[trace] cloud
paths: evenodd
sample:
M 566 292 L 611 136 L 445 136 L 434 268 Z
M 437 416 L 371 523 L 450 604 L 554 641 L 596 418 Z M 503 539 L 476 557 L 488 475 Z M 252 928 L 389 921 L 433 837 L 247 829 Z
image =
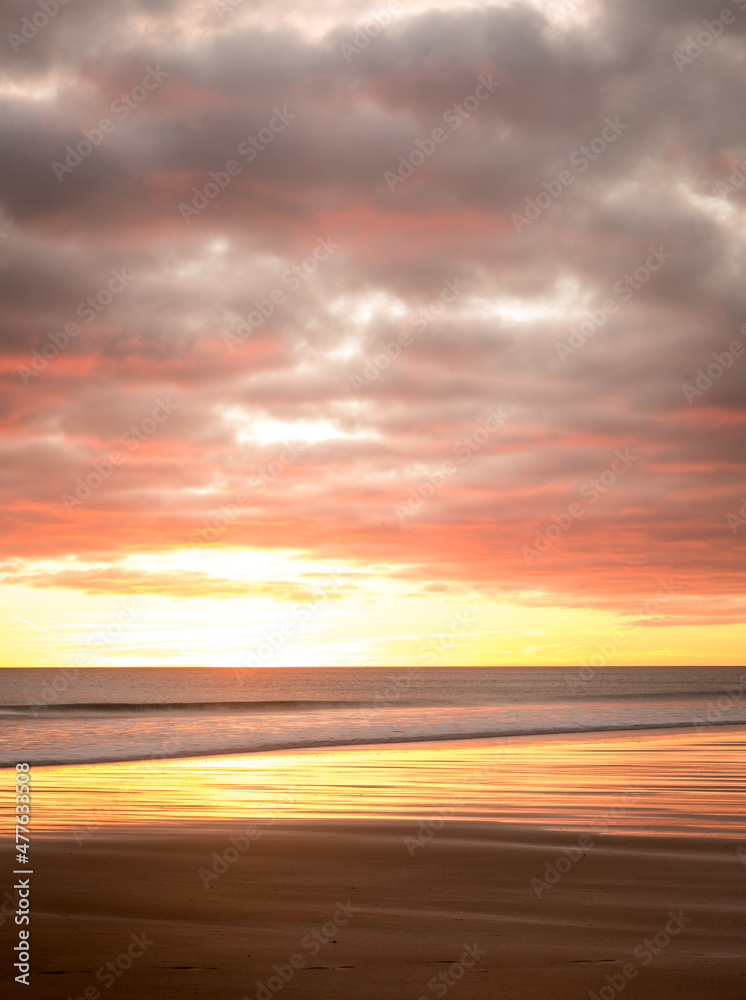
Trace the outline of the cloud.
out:
M 711 48 L 680 73 L 672 55 L 715 9 L 707 2 L 588 5 L 571 24 L 554 26 L 538 4 L 443 9 L 411 8 L 348 62 L 339 48 L 357 23 L 339 4 L 319 8 L 314 32 L 288 7 L 268 28 L 245 6 L 228 25 L 207 4 L 132 2 L 100 14 L 100 5 L 72 3 L 6 62 L 0 78 L 0 232 L 0 356 L 3 531 L 13 558 L 55 559 L 88 553 L 111 561 L 111 587 L 137 585 L 116 567 L 127 553 L 169 551 L 185 544 L 228 504 L 240 508 L 220 544 L 285 549 L 367 565 L 385 558 L 393 578 L 604 606 L 655 590 L 659 576 L 672 573 L 711 597 L 743 590 L 743 546 L 724 524 L 742 489 L 746 358 L 739 355 L 690 403 L 682 389 L 744 338 L 743 219 L 745 188 L 722 189 L 746 154 L 746 137 L 736 101 L 746 71 L 738 53 L 746 22 L 741 11 Z M 180 409 L 75 511 L 66 511 L 61 498 L 168 392 Z M 465 461 L 402 527 L 394 507 L 420 488 L 498 404 L 512 407 L 516 416 Z M 626 447 L 640 460 L 533 563 L 522 554 Z M 231 593 L 231 580 L 147 580 L 167 593 Z M 286 463 L 283 449 L 307 426 L 328 428 Z M 65 572 L 49 574 L 55 586 L 103 586 L 106 580 Z M 28 6 L 12 3 L 2 13 L 2 32 L 15 31 Z M 98 297 L 121 268 L 134 276 L 120 295 Z M 115 125 L 84 155 L 76 150 L 106 117 Z M 140 101 L 137 87 L 151 69 L 161 79 Z M 671 255 L 641 279 L 652 249 Z M 496 81 L 494 91 L 474 104 L 480 78 Z M 441 298 L 447 281 L 466 286 L 455 300 Z M 312 255 L 320 240 L 339 245 L 322 260 Z M 206 203 L 187 224 L 178 206 Z M 391 191 L 385 173 L 412 173 Z M 273 443 L 259 438 L 261 425 L 280 429 Z M 424 156 L 435 128 L 447 137 Z M 52 164 L 81 161 L 58 178 Z M 58 350 L 69 322 L 80 329 Z M 379 373 L 359 388 L 365 369 Z
M 141 572 L 116 568 L 110 569 L 66 570 L 54 572 L 10 573 L 4 578 L 3 583 L 48 588 L 65 588 L 78 589 L 89 594 L 145 594 L 165 596 L 181 599 L 210 597 L 215 598 L 258 597 L 284 602 L 308 603 L 341 595 L 334 590 L 324 591 L 323 598 L 318 591 L 289 582 L 270 581 L 252 582 L 242 580 L 221 578 L 209 573 L 197 571 L 165 572 Z

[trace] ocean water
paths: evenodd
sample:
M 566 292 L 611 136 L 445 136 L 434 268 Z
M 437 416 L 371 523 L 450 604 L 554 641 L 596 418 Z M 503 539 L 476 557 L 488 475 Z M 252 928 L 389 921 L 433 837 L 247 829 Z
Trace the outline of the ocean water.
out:
M 700 730 L 746 722 L 746 669 L 742 667 L 456 668 L 394 668 L 139 669 L 0 670 L 0 767 L 24 760 L 34 765 L 75 764 L 252 754 L 276 750 L 395 743 L 660 729 L 682 727 Z

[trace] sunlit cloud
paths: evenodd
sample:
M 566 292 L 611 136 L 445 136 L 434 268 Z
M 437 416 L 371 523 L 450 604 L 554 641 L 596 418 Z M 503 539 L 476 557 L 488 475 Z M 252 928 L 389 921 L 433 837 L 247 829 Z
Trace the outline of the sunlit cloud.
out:
M 390 7 L 334 0 L 309 7 L 244 2 L 128 4 L 113 9 L 106 33 L 82 0 L 66 7 L 17 56 L 0 83 L 4 138 L 0 154 L 0 370 L 3 404 L 0 451 L 8 657 L 38 665 L 55 657 L 43 600 L 65 609 L 66 652 L 124 599 L 137 598 L 149 609 L 128 640 L 101 655 L 118 662 L 153 662 L 225 664 L 293 609 L 313 604 L 319 615 L 274 655 L 273 663 L 423 662 L 415 636 L 446 632 L 455 606 L 480 606 L 479 624 L 443 643 L 442 662 L 576 662 L 621 623 L 640 623 L 624 654 L 636 662 L 737 660 L 746 531 L 740 524 L 745 416 L 743 391 L 746 308 L 741 229 L 746 183 L 737 178 L 741 64 L 735 57 L 746 23 L 738 19 L 714 49 L 679 74 L 671 55 L 706 15 L 694 5 L 586 0 L 514 0 L 494 4 L 418 1 Z M 124 114 L 111 109 L 151 66 L 168 75 Z M 647 275 L 643 264 L 660 247 L 671 256 Z M 12 8 L 0 14 L 6 35 L 21 21 Z M 673 597 L 656 606 L 661 581 L 674 581 Z M 624 476 L 611 472 L 621 453 L 634 455 Z M 331 600 L 321 592 L 329 575 L 342 581 Z M 109 289 L 114 274 L 129 275 L 121 295 Z M 384 176 L 401 169 L 403 182 L 391 191 Z M 156 426 L 150 415 L 159 406 L 171 414 Z M 531 223 L 518 232 L 514 216 L 526 211 Z M 70 163 L 58 177 L 50 165 L 61 157 Z M 179 205 L 200 204 L 187 222 Z M 618 142 L 602 136 L 618 120 Z M 499 408 L 512 415 L 490 430 Z

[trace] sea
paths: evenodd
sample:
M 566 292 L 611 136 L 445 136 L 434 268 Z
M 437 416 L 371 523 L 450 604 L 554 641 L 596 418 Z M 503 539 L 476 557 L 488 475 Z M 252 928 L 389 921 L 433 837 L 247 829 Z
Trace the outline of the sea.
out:
M 0 672 L 0 767 L 23 760 L 33 765 L 59 765 L 255 754 L 278 750 L 586 733 L 683 728 L 711 731 L 713 727 L 746 723 L 746 667 L 410 667 L 385 668 L 147 668 L 5 669 Z

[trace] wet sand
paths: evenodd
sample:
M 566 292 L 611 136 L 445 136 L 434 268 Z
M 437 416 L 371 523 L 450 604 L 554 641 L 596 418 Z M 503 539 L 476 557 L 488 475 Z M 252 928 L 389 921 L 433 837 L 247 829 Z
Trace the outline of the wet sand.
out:
M 610 1000 L 621 992 L 631 1000 L 740 1000 L 746 991 L 746 864 L 734 839 L 593 834 L 590 846 L 575 832 L 489 823 L 447 822 L 437 832 L 410 821 L 316 821 L 257 824 L 217 823 L 209 836 L 185 828 L 166 834 L 100 832 L 79 847 L 68 835 L 39 838 L 34 846 L 31 988 L 10 982 L 10 995 L 45 998 L 210 998 L 305 1000 L 428 1000 L 446 996 L 474 1000 Z M 6 919 L 1 932 L 5 957 L 17 940 L 17 929 Z
M 604 832 L 738 838 L 746 831 L 746 800 L 742 794 L 746 732 L 745 726 L 720 726 L 701 733 L 693 729 L 615 732 L 296 749 L 246 755 L 33 767 L 32 833 L 79 835 L 86 842 L 109 830 L 137 827 L 151 831 L 200 824 L 207 835 L 218 823 L 243 819 L 407 821 L 436 816 L 570 830 L 606 828 Z M 0 782 L 0 818 L 10 823 L 11 802 L 2 792 L 10 786 Z

